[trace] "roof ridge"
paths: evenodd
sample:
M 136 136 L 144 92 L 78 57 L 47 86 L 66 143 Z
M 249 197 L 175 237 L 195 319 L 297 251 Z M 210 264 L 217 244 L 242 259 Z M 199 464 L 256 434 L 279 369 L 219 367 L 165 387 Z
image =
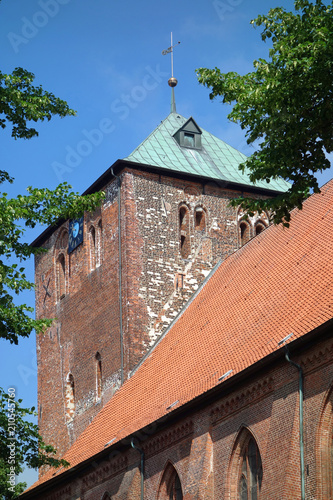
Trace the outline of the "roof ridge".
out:
M 187 119 L 184 116 L 177 112 L 170 112 L 154 129 L 135 149 L 127 156 L 123 159 L 126 160 L 138 150 L 144 144 L 156 133 L 156 131 L 170 119 L 171 115 L 176 115 L 185 120 Z

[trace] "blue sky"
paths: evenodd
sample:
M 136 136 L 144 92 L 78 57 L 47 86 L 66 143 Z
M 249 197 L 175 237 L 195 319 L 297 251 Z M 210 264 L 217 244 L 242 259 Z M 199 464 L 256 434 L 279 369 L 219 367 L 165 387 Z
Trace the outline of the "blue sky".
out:
M 292 7 L 293 1 L 251 0 L 167 0 L 144 0 L 140 2 L 132 0 L 3 0 L 0 4 L 0 50 L 1 72 L 10 73 L 17 66 L 33 71 L 36 77 L 35 82 L 68 102 L 77 112 L 77 116 L 63 119 L 55 118 L 49 122 L 38 125 L 39 137 L 28 141 L 11 139 L 9 128 L 1 132 L 0 141 L 1 168 L 7 170 L 16 180 L 14 185 L 5 189 L 12 195 L 23 193 L 28 185 L 53 188 L 60 182 L 65 181 L 72 185 L 75 191 L 82 192 L 117 159 L 128 156 L 170 112 L 170 90 L 167 81 L 171 74 L 170 55 L 162 56 L 162 51 L 170 46 L 170 32 L 173 32 L 174 42 L 180 41 L 174 52 L 174 75 L 178 80 L 176 95 L 177 111 L 186 117 L 193 116 L 199 125 L 246 154 L 251 154 L 252 149 L 246 145 L 244 135 L 239 126 L 227 121 L 228 107 L 209 100 L 209 91 L 197 83 L 195 71 L 198 67 L 218 67 L 223 71 L 237 71 L 241 73 L 251 71 L 253 59 L 267 57 L 268 46 L 260 40 L 260 31 L 250 26 L 250 20 L 276 6 Z M 37 375 L 34 336 L 14 347 L 0 340 L 1 350 L 0 385 L 5 388 L 15 386 L 18 397 L 23 398 L 26 406 L 37 405 L 36 388 Z M 30 242 L 41 232 L 41 227 L 25 236 Z M 320 177 L 321 184 L 330 179 L 331 175 L 329 171 Z M 33 279 L 33 261 L 27 264 L 29 276 Z M 38 476 L 29 473 L 25 478 L 30 484 Z M 24 299 L 33 306 L 34 298 L 31 294 Z

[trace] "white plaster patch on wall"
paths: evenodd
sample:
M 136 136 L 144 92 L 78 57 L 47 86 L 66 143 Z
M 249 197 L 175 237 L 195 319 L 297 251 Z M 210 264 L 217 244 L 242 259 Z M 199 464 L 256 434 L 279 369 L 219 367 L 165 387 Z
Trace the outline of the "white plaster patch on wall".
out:
M 158 315 L 152 311 L 151 307 L 148 304 L 147 308 L 148 314 L 151 318 L 157 317 Z

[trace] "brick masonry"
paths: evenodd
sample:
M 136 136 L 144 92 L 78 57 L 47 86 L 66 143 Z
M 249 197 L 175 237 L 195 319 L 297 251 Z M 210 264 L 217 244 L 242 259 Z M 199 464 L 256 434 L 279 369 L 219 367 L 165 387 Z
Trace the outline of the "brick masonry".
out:
M 61 456 L 69 447 L 120 386 L 121 352 L 119 301 L 118 206 L 118 187 L 116 179 L 105 186 L 106 198 L 102 207 L 93 214 L 84 214 L 84 242 L 68 254 L 68 222 L 57 228 L 44 244 L 46 251 L 36 257 L 36 317 L 55 318 L 52 327 L 37 339 L 39 426 L 44 439 L 56 447 Z M 241 214 L 229 206 L 229 200 L 241 193 L 213 183 L 199 183 L 126 168 L 121 173 L 122 318 L 123 326 L 123 366 L 125 379 L 157 340 L 212 269 L 219 259 L 225 259 L 240 246 L 239 223 Z M 101 357 L 101 395 L 97 387 L 97 355 Z M 257 217 L 250 221 L 250 234 L 255 234 Z M 181 208 L 186 216 L 185 226 L 181 229 L 180 214 Z M 260 220 L 267 225 L 267 217 L 263 215 Z

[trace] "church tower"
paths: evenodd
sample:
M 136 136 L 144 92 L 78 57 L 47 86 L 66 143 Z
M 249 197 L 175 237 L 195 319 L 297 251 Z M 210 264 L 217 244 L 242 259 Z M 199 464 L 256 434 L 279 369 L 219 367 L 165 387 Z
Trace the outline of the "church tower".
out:
M 268 225 L 268 214 L 261 214 L 247 222 L 241 220 L 241 213 L 229 206 L 229 200 L 242 194 L 253 196 L 274 195 L 288 188 L 283 181 L 274 180 L 268 185 L 260 183 L 253 187 L 246 174 L 241 174 L 237 166 L 245 160 L 244 155 L 200 127 L 192 117 L 186 118 L 177 113 L 174 105 L 171 113 L 128 157 L 117 161 L 87 189 L 86 194 L 101 190 L 105 191 L 105 200 L 94 213 L 85 213 L 81 219 L 61 222 L 55 227 L 49 227 L 33 243 L 48 250 L 36 256 L 36 313 L 38 318 L 56 318 L 49 330 L 37 338 L 39 427 L 41 435 L 62 455 L 135 369 L 142 359 L 168 328 L 219 261 L 227 257 Z

